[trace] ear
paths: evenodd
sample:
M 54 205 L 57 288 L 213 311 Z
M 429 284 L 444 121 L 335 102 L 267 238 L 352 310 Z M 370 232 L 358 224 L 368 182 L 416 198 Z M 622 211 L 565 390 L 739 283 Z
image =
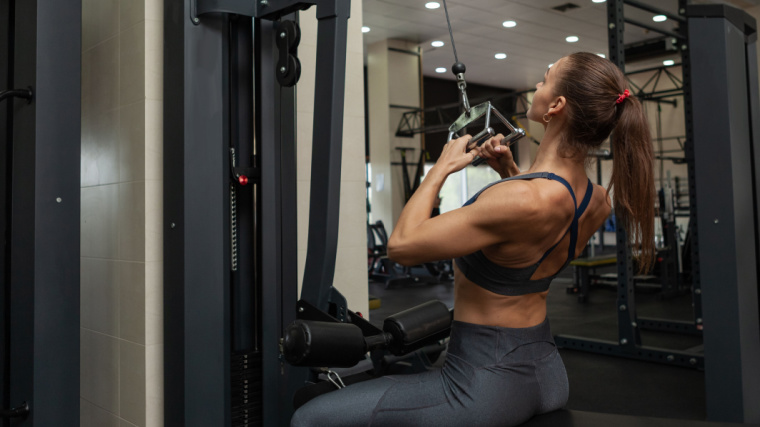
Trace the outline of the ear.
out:
M 549 108 L 549 114 L 554 115 L 559 114 L 566 106 L 566 98 L 563 96 L 558 96 L 550 103 Z

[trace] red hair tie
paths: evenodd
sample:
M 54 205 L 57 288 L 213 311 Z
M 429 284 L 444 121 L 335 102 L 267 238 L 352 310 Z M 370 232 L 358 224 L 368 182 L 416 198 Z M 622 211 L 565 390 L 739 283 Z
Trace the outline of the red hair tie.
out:
M 623 94 L 619 95 L 618 99 L 616 100 L 616 104 L 619 104 L 623 102 L 626 98 L 630 96 L 630 93 L 628 89 L 625 89 Z

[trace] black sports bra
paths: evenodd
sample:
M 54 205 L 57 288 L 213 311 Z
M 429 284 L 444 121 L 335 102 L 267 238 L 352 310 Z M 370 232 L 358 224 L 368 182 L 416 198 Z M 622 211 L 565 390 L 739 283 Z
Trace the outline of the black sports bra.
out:
M 503 295 L 512 296 L 524 295 L 548 290 L 551 282 L 570 262 L 574 257 L 578 234 L 578 222 L 588 205 L 593 191 L 593 185 L 589 179 L 584 198 L 580 206 L 576 207 L 574 217 L 569 228 L 570 240 L 567 261 L 559 271 L 553 275 L 542 279 L 530 280 L 544 259 L 552 252 L 559 242 L 549 249 L 536 264 L 522 268 L 510 268 L 498 265 L 491 261 L 479 250 L 471 254 L 456 258 L 455 261 L 460 271 L 472 282 L 492 292 Z M 563 184 L 569 190 L 574 202 L 574 206 L 577 206 L 576 196 L 571 186 L 564 178 L 549 172 L 541 172 L 506 178 L 492 183 L 485 187 L 472 197 L 464 206 L 474 203 L 482 192 L 494 185 L 505 181 L 540 178 L 554 180 Z

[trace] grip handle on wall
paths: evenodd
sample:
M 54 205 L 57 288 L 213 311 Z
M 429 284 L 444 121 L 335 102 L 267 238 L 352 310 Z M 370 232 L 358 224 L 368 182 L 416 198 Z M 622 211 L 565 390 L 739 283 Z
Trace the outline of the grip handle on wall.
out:
M 33 92 L 31 87 L 26 89 L 14 89 L 10 90 L 0 91 L 0 101 L 7 99 L 5 98 L 16 97 L 23 98 L 31 101 L 33 97 Z
M 0 411 L 0 418 L 4 419 L 7 418 L 14 418 L 23 417 L 29 414 L 30 408 L 27 402 L 23 402 L 20 406 L 7 410 L 4 409 Z

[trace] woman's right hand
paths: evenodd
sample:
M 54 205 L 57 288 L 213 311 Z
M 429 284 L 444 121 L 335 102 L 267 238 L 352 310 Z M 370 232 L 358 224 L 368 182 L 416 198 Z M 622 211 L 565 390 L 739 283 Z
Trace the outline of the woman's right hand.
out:
M 479 156 L 483 159 L 503 178 L 519 175 L 520 171 L 515 162 L 510 148 L 501 144 L 504 137 L 502 134 L 498 134 L 481 145 Z

